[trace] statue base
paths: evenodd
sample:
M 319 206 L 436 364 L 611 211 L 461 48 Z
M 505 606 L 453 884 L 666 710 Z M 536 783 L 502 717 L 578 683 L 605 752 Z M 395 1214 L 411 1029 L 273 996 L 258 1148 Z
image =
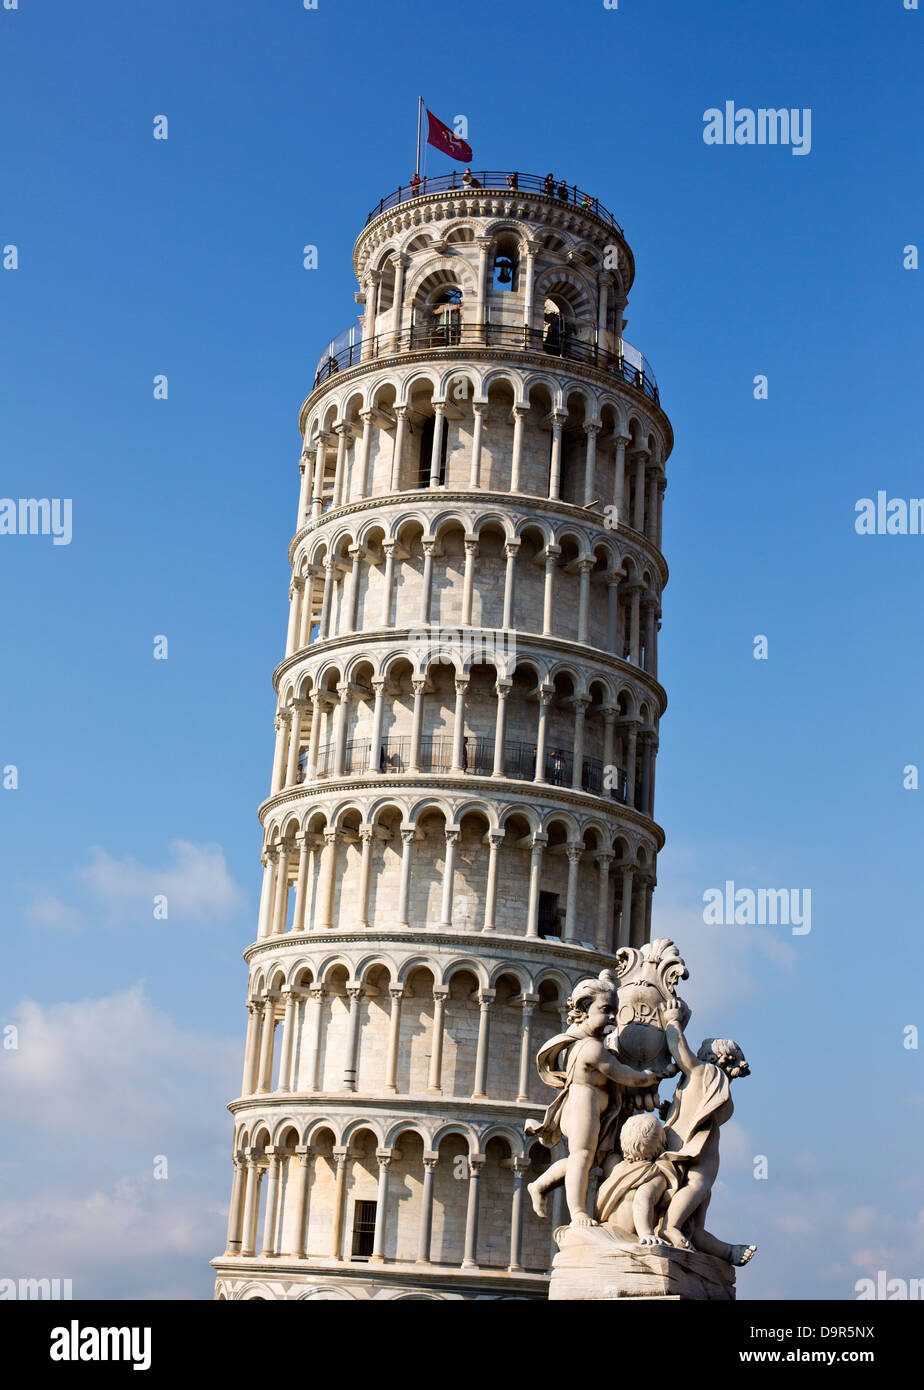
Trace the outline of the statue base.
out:
M 565 1227 L 555 1230 L 554 1237 L 559 1249 L 553 1260 L 548 1296 L 550 1300 L 597 1300 L 620 1299 L 683 1301 L 688 1300 L 708 1300 L 727 1301 L 735 1299 L 735 1270 L 732 1265 L 711 1255 L 664 1246 L 642 1246 L 619 1238 L 606 1227 Z

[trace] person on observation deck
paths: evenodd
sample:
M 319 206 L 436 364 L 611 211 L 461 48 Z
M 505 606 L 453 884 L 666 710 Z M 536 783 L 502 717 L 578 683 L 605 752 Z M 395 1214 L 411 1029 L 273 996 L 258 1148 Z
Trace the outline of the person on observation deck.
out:
M 518 189 L 518 176 L 516 172 L 507 174 L 507 188 L 514 190 Z
M 421 182 L 419 175 L 415 172 L 409 182 L 410 187 L 412 191 L 412 197 L 417 195 Z
M 548 196 L 554 196 L 555 190 L 555 182 L 553 173 L 549 173 L 545 178 L 544 183 L 545 191 Z

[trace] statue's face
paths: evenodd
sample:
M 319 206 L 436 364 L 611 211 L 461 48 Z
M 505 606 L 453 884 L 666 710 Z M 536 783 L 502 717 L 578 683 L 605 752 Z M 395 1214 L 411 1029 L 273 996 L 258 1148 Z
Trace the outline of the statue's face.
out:
M 601 1033 L 606 1029 L 614 1026 L 616 1021 L 615 998 L 612 993 L 602 993 L 594 995 L 586 1016 L 588 1030 L 596 1034 Z

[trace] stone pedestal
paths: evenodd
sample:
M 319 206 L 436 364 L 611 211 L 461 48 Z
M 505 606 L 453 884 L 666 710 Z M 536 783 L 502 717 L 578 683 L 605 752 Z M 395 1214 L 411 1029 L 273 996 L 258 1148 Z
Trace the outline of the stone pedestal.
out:
M 669 1301 L 692 1300 L 735 1300 L 735 1270 L 729 1263 L 699 1252 L 679 1250 L 669 1246 L 644 1247 L 621 1240 L 604 1227 L 568 1227 L 559 1228 L 554 1234 L 559 1250 L 554 1258 L 548 1296 L 550 1300 L 664 1299 Z

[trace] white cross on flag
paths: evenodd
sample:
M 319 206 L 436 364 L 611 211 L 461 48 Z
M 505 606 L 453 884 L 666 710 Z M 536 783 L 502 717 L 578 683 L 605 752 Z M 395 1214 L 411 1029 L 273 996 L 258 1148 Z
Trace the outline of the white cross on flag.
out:
M 428 127 L 427 142 L 455 160 L 468 164 L 472 161 L 472 151 L 470 146 L 453 132 L 451 128 L 440 120 L 427 107 Z

